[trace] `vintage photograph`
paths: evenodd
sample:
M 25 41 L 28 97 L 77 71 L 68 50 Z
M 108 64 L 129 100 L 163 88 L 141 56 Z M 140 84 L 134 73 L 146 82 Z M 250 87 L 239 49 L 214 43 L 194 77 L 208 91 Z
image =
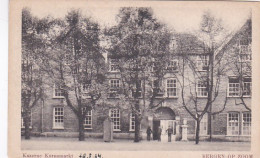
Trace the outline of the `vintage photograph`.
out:
M 96 150 L 121 151 L 251 151 L 252 116 L 251 112 L 252 80 L 252 11 L 249 7 L 228 7 L 224 8 L 204 7 L 180 7 L 141 6 L 105 7 L 101 8 L 88 6 L 76 7 L 67 6 L 61 9 L 54 5 L 40 10 L 30 6 L 24 6 L 21 11 L 21 58 L 20 62 L 21 72 L 21 87 L 20 91 L 21 119 L 20 128 L 21 150 Z

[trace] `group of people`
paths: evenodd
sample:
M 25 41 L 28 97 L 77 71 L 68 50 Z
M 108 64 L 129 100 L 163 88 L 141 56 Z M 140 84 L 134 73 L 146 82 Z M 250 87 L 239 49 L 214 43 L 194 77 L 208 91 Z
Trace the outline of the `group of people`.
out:
M 168 142 L 171 142 L 171 136 L 173 133 L 173 129 L 169 126 L 167 130 L 166 131 L 168 135 Z M 147 134 L 147 140 L 150 141 L 151 139 L 152 130 L 150 126 L 149 125 L 146 132 Z M 157 134 L 158 132 L 158 141 L 161 141 L 161 137 L 162 129 L 159 125 L 158 129 Z

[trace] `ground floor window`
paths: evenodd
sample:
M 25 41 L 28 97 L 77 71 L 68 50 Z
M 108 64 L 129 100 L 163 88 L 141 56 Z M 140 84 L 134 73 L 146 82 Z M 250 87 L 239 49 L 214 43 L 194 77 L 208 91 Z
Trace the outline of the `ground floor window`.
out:
M 113 130 L 116 131 L 120 131 L 120 110 L 118 109 L 110 109 L 110 116 L 113 123 Z
M 227 135 L 239 135 L 239 113 L 233 112 L 231 113 L 229 113 L 228 116 L 228 122 Z
M 242 127 L 243 125 L 242 130 L 242 134 L 245 135 L 251 135 L 251 113 L 247 112 L 245 113 L 243 113 L 243 114 L 242 123 L 243 121 Z
M 87 129 L 92 129 L 92 110 L 87 110 L 86 113 L 86 115 L 84 119 L 84 128 Z M 86 110 L 85 108 L 83 111 Z
M 23 116 L 23 107 L 21 110 L 22 114 L 21 115 L 21 128 L 25 128 L 25 124 Z M 32 125 L 32 113 L 30 109 L 29 114 L 29 126 L 31 129 Z
M 62 107 L 54 107 L 53 112 L 53 128 L 64 128 L 64 108 Z
M 130 114 L 130 126 L 129 131 L 135 131 L 135 116 L 133 112 Z M 141 128 L 141 123 L 140 125 L 140 130 Z M 140 113 L 140 110 L 139 111 Z

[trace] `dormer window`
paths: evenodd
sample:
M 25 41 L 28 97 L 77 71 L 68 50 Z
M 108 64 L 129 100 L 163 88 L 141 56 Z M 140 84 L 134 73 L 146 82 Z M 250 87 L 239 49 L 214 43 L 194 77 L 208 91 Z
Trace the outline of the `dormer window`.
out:
M 178 64 L 178 60 L 170 60 L 167 66 L 167 70 L 170 71 L 176 71 L 177 69 Z
M 53 99 L 54 98 L 64 98 L 64 89 L 60 86 L 55 84 L 54 87 Z
M 119 72 L 119 60 L 117 59 L 110 59 L 109 62 L 109 68 L 110 72 Z

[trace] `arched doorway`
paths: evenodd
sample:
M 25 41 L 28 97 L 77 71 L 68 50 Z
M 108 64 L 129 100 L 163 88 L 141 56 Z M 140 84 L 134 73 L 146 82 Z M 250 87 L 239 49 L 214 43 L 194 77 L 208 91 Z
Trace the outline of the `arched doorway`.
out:
M 167 139 L 167 133 L 166 131 L 169 127 L 173 129 L 175 135 L 175 118 L 176 116 L 174 112 L 171 108 L 167 107 L 160 107 L 155 111 L 153 119 L 153 138 L 154 140 L 158 140 L 158 132 L 159 126 L 160 126 L 162 130 L 161 136 L 162 142 L 165 139 Z

